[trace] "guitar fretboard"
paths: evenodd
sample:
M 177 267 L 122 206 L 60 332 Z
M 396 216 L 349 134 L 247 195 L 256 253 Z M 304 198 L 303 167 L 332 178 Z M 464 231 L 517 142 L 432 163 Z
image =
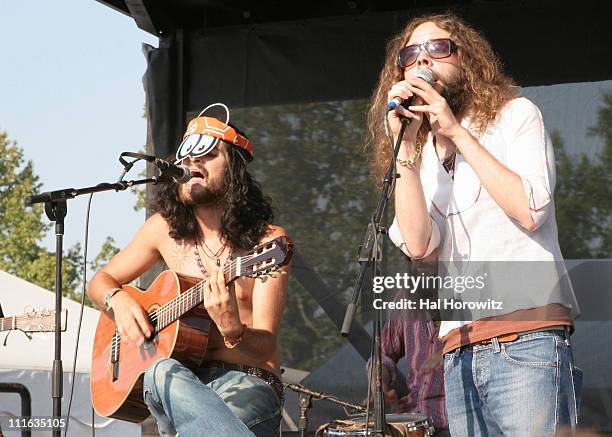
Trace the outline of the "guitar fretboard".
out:
M 16 317 L 6 317 L 8 318 L 4 318 L 0 319 L 0 331 L 11 330 L 16 328 Z
M 208 284 L 210 275 L 203 280 L 180 295 L 151 313 L 148 318 L 150 323 L 154 326 L 154 335 L 164 328 L 178 319 L 183 315 L 197 306 L 204 302 L 204 291 Z M 227 264 L 224 270 L 224 275 L 227 283 L 239 276 L 240 257 Z

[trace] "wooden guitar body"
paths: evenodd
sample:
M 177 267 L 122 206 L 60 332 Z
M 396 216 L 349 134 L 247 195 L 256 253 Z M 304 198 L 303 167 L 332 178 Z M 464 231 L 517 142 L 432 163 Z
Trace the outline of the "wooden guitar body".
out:
M 115 340 L 116 326 L 113 317 L 107 313 L 102 312 L 97 326 L 92 353 L 91 378 L 92 403 L 98 415 L 134 422 L 140 422 L 147 418 L 150 413 L 143 399 L 143 379 L 145 371 L 161 358 L 172 357 L 191 369 L 200 367 L 206 350 L 210 320 L 203 305 L 198 305 L 153 335 L 151 339 L 138 348 L 135 344 Z M 127 285 L 123 287 L 149 314 L 176 298 L 201 280 L 180 275 L 171 271 L 165 271 L 159 275 L 146 291 Z M 117 363 L 112 362 L 113 341 L 118 345 Z

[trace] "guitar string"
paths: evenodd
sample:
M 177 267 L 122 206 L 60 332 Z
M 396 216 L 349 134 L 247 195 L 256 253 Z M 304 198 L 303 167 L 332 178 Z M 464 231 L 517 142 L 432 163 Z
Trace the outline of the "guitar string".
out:
M 202 288 L 202 285 L 210 279 L 210 275 L 208 275 L 200 282 L 179 295 L 178 297 L 172 300 L 159 308 L 148 316 L 149 322 L 155 322 L 160 316 L 157 315 L 160 313 L 167 313 L 176 309 L 181 309 L 182 304 L 186 302 L 188 298 L 192 298 L 194 294 L 193 292 L 194 290 L 198 293 L 198 297 L 200 297 L 200 291 L 203 291 L 198 289 L 198 287 Z M 224 270 L 224 275 L 230 272 L 233 262 L 229 262 L 231 263 Z
M 189 303 L 195 297 L 203 299 L 200 293 L 203 291 L 202 288 L 205 284 L 206 281 L 210 279 L 210 275 L 208 275 L 200 282 L 191 288 L 187 290 L 179 296 L 156 310 L 155 312 L 149 315 L 149 321 L 154 322 L 159 317 L 177 309 L 180 310 L 184 303 Z M 231 269 L 237 265 L 239 260 L 249 261 L 262 254 L 253 254 L 251 255 L 246 255 L 230 262 L 224 269 L 224 274 L 231 272 Z M 196 297 L 194 291 L 198 293 Z M 164 313 L 159 316 L 157 315 L 160 313 Z
M 198 298 L 202 290 L 198 290 L 198 286 L 201 289 L 205 282 L 210 279 L 210 275 L 208 275 L 200 282 L 186 291 L 176 298 L 162 306 L 148 316 L 148 320 L 152 323 L 156 322 L 159 317 L 161 317 L 169 312 L 171 306 L 184 303 L 187 298 L 187 294 L 193 295 L 194 288 L 198 293 Z M 113 348 L 116 349 L 120 342 L 121 338 L 120 334 L 117 330 L 113 336 L 112 343 Z M 232 267 L 239 261 L 237 260 L 230 262 L 224 270 L 224 274 L 229 273 Z M 241 258 L 248 258 L 246 256 Z M 160 315 L 159 313 L 164 313 Z M 175 308 L 172 308 L 173 311 Z
M 148 321 L 154 324 L 157 320 L 157 319 L 168 313 L 172 306 L 179 302 L 179 305 L 185 301 L 187 294 L 193 294 L 194 289 L 199 292 L 197 288 L 204 284 L 208 280 L 210 279 L 210 275 L 204 277 L 202 281 L 187 290 L 176 298 L 165 304 L 147 316 Z M 115 347 L 119 344 L 121 337 L 120 333 L 116 330 L 112 340 L 112 346 Z M 229 272 L 231 268 L 235 261 L 231 261 L 227 268 L 224 268 L 224 274 Z M 155 328 L 154 333 L 158 330 Z
M 148 316 L 148 320 L 153 323 L 157 321 L 157 319 L 176 309 L 182 309 L 181 305 L 189 299 L 191 300 L 194 296 L 194 290 L 198 293 L 196 298 L 203 300 L 203 296 L 200 294 L 203 290 L 204 283 L 211 278 L 208 274 L 203 280 L 180 295 L 176 298 L 165 304 L 149 315 Z M 230 273 L 232 267 L 235 267 L 238 263 L 238 261 L 249 261 L 263 254 L 264 253 L 255 253 L 240 257 L 230 262 L 224 269 L 224 274 Z M 113 346 L 117 347 L 120 341 L 120 335 L 117 331 L 113 336 Z

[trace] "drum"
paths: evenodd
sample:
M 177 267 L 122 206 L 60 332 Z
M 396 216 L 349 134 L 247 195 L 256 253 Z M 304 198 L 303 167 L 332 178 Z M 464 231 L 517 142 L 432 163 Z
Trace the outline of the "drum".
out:
M 386 417 L 388 428 L 386 435 L 392 437 L 429 437 L 433 435 L 434 430 L 430 420 L 426 415 L 417 413 L 404 413 L 400 414 L 387 414 Z M 365 415 L 354 419 L 336 420 L 328 424 L 324 425 L 317 431 L 316 435 L 323 437 L 366 437 L 365 422 Z M 371 429 L 374 425 L 374 420 L 370 415 L 370 428 L 366 434 L 371 436 Z

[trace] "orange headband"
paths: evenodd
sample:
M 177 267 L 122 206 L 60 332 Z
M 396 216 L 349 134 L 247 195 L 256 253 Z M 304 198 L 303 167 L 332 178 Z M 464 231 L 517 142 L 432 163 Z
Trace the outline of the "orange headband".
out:
M 251 142 L 245 137 L 239 134 L 235 129 L 215 118 L 203 116 L 194 118 L 190 121 L 183 137 L 183 141 L 177 152 L 177 160 L 181 160 L 188 156 L 200 156 L 206 154 L 216 145 L 216 141 L 211 141 L 210 136 L 230 143 L 248 152 L 252 156 L 254 152 L 254 148 Z

